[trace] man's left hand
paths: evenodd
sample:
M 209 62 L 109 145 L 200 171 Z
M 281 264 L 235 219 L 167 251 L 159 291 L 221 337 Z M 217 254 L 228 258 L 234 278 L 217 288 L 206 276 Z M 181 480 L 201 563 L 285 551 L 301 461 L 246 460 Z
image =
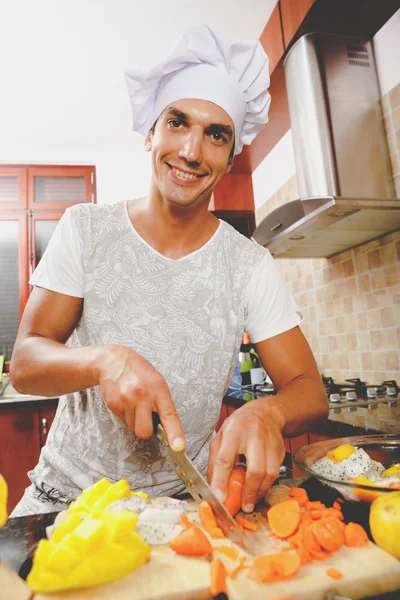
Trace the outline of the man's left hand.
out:
M 277 406 L 269 405 L 267 398 L 254 400 L 238 409 L 226 420 L 210 445 L 210 453 L 207 477 L 212 487 L 222 501 L 226 498 L 228 480 L 231 472 L 241 453 L 246 456 L 246 477 L 242 500 L 242 510 L 246 512 L 252 512 L 257 501 L 263 497 L 279 475 L 279 470 L 285 455 L 282 431 L 284 424 L 284 419 Z

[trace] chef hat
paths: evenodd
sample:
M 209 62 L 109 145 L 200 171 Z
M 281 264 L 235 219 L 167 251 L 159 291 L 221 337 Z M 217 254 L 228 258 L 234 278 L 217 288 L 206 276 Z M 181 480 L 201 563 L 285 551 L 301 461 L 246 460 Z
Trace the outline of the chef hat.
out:
M 133 130 L 146 135 L 162 112 L 169 104 L 180 99 L 193 98 L 211 101 L 224 109 L 233 121 L 235 129 L 235 154 L 240 154 L 244 144 L 250 144 L 268 120 L 268 111 L 270 103 L 268 58 L 259 41 L 251 41 L 228 43 L 221 39 L 206 25 L 199 25 L 185 31 L 176 42 L 170 53 L 162 62 L 148 69 L 134 68 L 125 73 L 133 114 Z

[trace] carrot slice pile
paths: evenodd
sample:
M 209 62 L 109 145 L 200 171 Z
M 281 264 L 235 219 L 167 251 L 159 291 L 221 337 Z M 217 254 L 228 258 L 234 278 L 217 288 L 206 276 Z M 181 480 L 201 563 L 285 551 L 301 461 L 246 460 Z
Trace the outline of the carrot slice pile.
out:
M 192 526 L 185 529 L 177 536 L 169 542 L 169 547 L 178 554 L 189 556 L 202 556 L 212 554 L 213 548 L 209 540 L 200 528 L 196 526 Z
M 210 589 L 212 597 L 222 593 L 226 594 L 227 592 L 226 582 L 227 572 L 225 567 L 221 559 L 217 557 L 211 563 L 211 587 Z
M 255 558 L 253 562 L 253 567 L 250 571 L 248 577 L 258 582 L 265 583 L 285 579 L 294 576 L 298 571 L 301 565 L 301 561 L 297 553 L 287 552 L 281 552 L 274 554 L 270 554 Z
M 242 504 L 242 497 L 243 489 L 245 481 L 246 471 L 244 467 L 237 464 L 232 470 L 229 478 L 228 485 L 228 490 L 227 497 L 224 504 L 228 511 L 232 516 L 236 515 L 240 509 Z
M 288 538 L 297 530 L 300 520 L 300 507 L 297 501 L 293 499 L 288 499 L 276 504 L 269 509 L 267 514 L 270 527 L 275 534 L 280 538 Z
M 218 525 L 216 518 L 210 505 L 207 501 L 202 501 L 198 507 L 198 512 L 201 523 L 204 528 L 209 534 L 212 539 L 220 539 L 225 537 L 223 532 Z

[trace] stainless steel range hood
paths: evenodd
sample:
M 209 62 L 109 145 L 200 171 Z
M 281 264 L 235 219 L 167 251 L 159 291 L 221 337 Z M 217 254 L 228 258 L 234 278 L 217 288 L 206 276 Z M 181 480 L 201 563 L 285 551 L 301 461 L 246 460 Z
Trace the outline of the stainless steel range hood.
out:
M 253 238 L 279 257 L 328 257 L 400 228 L 400 200 L 395 198 L 372 46 L 368 40 L 328 34 L 308 34 L 299 39 L 289 51 L 284 63 L 299 192 L 299 199 L 278 208 L 265 217 L 254 232 Z

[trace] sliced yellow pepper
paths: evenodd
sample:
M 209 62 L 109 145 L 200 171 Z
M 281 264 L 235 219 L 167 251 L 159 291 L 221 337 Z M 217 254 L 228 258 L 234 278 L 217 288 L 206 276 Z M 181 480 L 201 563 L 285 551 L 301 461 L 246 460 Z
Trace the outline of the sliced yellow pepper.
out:
M 0 473 L 0 527 L 3 527 L 7 520 L 8 516 L 7 511 L 8 491 L 8 487 L 4 478 Z

